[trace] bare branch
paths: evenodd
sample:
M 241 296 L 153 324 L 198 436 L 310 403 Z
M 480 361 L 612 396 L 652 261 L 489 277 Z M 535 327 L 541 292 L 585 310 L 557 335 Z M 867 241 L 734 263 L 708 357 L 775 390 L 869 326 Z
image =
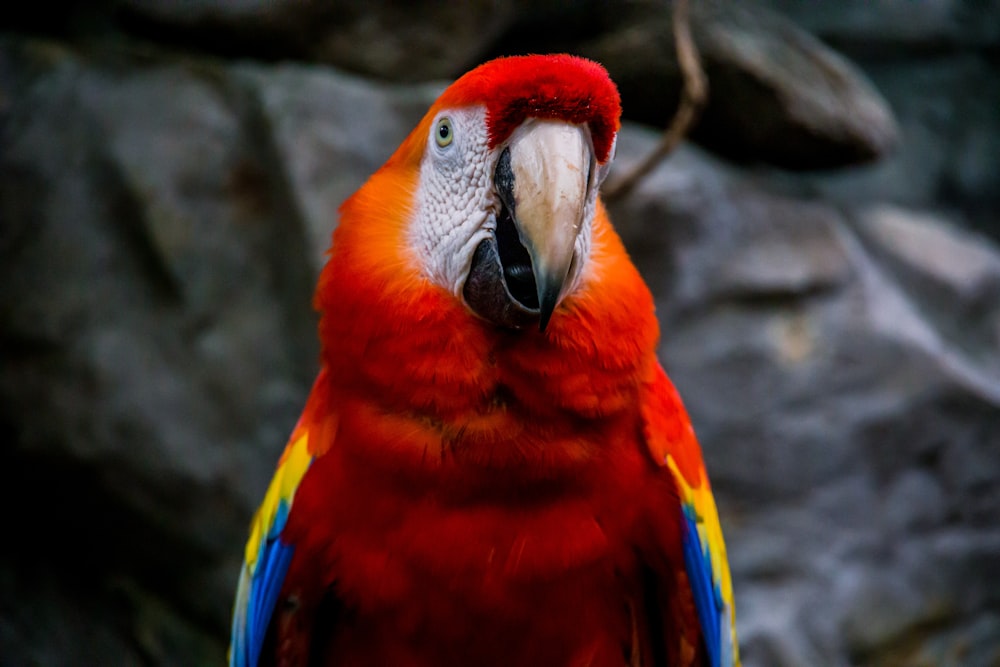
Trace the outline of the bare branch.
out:
M 657 147 L 622 177 L 615 179 L 605 187 L 603 195 L 606 202 L 622 198 L 632 190 L 636 184 L 663 160 L 687 134 L 708 98 L 708 81 L 702 68 L 697 50 L 691 35 L 688 0 L 674 0 L 672 20 L 677 56 L 683 81 L 680 103 L 670 124 L 665 131 Z

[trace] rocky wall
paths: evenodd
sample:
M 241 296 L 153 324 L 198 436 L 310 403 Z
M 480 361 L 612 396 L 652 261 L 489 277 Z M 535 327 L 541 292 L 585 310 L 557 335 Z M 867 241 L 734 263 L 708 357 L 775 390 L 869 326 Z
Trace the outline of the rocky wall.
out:
M 649 149 L 676 102 L 678 78 L 661 3 L 470 3 L 445 16 L 436 5 L 273 2 L 142 3 L 112 0 L 58 11 L 41 2 L 0 33 L 0 449 L 8 545 L 0 554 L 0 665 L 209 665 L 223 662 L 232 592 L 248 521 L 308 390 L 318 360 L 310 293 L 340 204 L 391 152 L 449 79 L 492 53 L 564 49 L 602 58 L 622 85 L 627 119 L 619 145 L 618 170 Z M 693 18 L 713 91 L 695 135 L 610 212 L 657 299 L 663 334 L 660 357 L 686 400 L 712 473 L 735 577 L 739 625 L 746 665 L 996 665 L 1000 660 L 1000 256 L 997 211 L 1000 171 L 999 2 L 934 2 L 826 3 L 776 1 L 751 5 L 704 2 Z

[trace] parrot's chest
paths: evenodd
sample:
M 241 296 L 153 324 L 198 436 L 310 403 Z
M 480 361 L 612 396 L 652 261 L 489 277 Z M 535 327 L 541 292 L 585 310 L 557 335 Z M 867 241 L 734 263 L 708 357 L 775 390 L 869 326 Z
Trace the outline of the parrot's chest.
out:
M 342 599 L 351 620 L 338 630 L 335 652 L 345 664 L 460 664 L 464 665 L 513 664 L 622 664 L 623 649 L 632 635 L 631 606 L 640 598 L 635 553 L 614 548 L 595 520 L 568 512 L 550 511 L 538 517 L 489 517 L 480 512 L 431 520 L 430 516 L 413 517 L 413 529 L 402 529 L 382 542 L 346 546 L 340 553 L 336 595 Z
M 655 478 L 637 461 L 634 469 L 604 475 L 603 483 L 556 489 L 544 494 L 512 489 L 509 497 L 475 503 L 457 502 L 446 493 L 413 496 L 397 486 L 369 487 L 343 495 L 346 479 L 324 488 L 341 490 L 328 506 L 337 508 L 323 528 L 314 527 L 311 543 L 319 545 L 324 554 L 317 562 L 329 564 L 331 573 L 321 575 L 342 608 L 329 649 L 342 664 L 565 664 L 622 665 L 639 632 L 638 608 L 642 605 L 644 571 L 664 565 L 644 562 L 643 553 L 664 553 L 661 542 L 679 544 L 679 524 L 664 515 L 662 477 Z

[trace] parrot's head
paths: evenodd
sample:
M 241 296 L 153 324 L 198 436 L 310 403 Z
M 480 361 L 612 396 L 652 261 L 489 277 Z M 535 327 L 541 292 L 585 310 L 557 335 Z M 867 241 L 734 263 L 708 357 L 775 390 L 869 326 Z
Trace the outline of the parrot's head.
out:
M 599 186 L 606 175 L 614 153 L 620 113 L 620 95 L 602 65 L 570 55 L 537 55 L 501 58 L 482 65 L 463 76 L 444 91 L 413 132 L 383 168 L 358 195 L 369 204 L 386 209 L 396 202 L 406 211 L 396 240 L 403 249 L 399 262 L 446 291 L 481 319 L 510 330 L 534 325 L 544 330 L 557 306 L 584 281 L 590 257 Z

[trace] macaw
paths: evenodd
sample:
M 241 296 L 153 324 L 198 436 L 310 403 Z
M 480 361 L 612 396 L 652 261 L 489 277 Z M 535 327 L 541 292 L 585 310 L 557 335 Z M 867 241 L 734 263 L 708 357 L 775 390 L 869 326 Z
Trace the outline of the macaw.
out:
M 344 203 L 314 298 L 320 317 L 321 369 L 251 528 L 234 604 L 229 665 L 559 666 L 730 667 L 739 663 L 731 582 L 719 519 L 695 434 L 679 396 L 656 358 L 659 330 L 650 293 L 614 232 L 598 192 L 613 157 L 621 118 L 617 89 L 600 64 L 565 54 L 495 59 L 467 73 L 447 88 L 383 167 Z

